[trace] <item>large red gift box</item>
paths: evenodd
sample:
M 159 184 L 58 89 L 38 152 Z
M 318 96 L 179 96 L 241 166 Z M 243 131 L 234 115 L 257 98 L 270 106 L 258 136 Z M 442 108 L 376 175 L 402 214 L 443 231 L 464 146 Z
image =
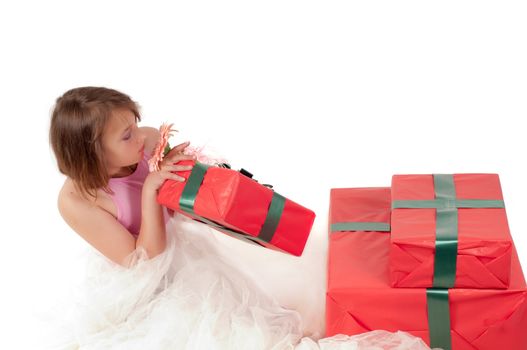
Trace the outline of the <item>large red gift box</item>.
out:
M 436 174 L 432 175 L 394 175 L 392 179 L 392 202 L 390 268 L 391 285 L 395 287 L 410 287 L 477 288 L 507 288 L 509 284 L 511 264 L 512 241 L 509 230 L 499 178 L 497 174 Z
M 237 171 L 221 167 L 211 166 L 192 161 L 180 161 L 177 165 L 194 165 L 192 171 L 176 172 L 185 178 L 185 182 L 166 180 L 159 190 L 157 200 L 160 204 L 211 226 L 234 237 L 272 249 L 301 256 L 315 218 L 314 212 L 282 196 L 248 176 Z
M 341 333 L 351 335 L 377 329 L 382 329 L 394 332 L 398 330 L 405 331 L 421 338 L 431 346 L 457 350 L 488 350 L 492 349 L 523 350 L 527 348 L 527 288 L 516 252 L 513 246 L 510 285 L 509 289 L 456 289 L 392 288 L 389 281 L 390 223 L 390 188 L 359 188 L 355 189 L 331 189 L 328 265 L 328 280 L 326 306 L 326 337 Z

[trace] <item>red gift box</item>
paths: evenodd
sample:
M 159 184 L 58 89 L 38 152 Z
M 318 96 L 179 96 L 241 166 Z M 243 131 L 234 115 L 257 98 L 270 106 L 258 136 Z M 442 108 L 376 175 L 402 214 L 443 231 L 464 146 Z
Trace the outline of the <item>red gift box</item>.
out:
M 435 175 L 394 175 L 392 179 L 392 203 L 390 269 L 391 286 L 398 287 L 491 288 L 507 288 L 509 284 L 512 244 L 498 174 L 465 174 Z M 443 239 L 454 245 L 445 248 Z M 450 254 L 444 252 L 451 248 Z
M 301 256 L 315 218 L 314 212 L 282 196 L 248 176 L 237 171 L 221 167 L 209 166 L 191 161 L 180 161 L 178 165 L 195 165 L 191 171 L 177 173 L 185 178 L 185 182 L 168 180 L 160 187 L 157 199 L 158 203 L 211 226 L 234 237 L 272 249 Z
M 522 350 L 527 349 L 527 289 L 516 251 L 512 247 L 512 258 L 510 286 L 507 290 L 493 289 L 449 289 L 447 299 L 439 313 L 435 308 L 432 293 L 445 289 L 405 288 L 391 288 L 389 280 L 390 233 L 385 231 L 390 221 L 390 188 L 359 188 L 355 189 L 331 189 L 328 269 L 328 281 L 326 305 L 326 337 L 341 333 L 351 335 L 377 329 L 382 329 L 394 332 L 398 330 L 405 331 L 421 338 L 430 345 L 431 335 L 435 342 L 430 346 L 450 348 L 437 343 L 437 335 L 446 330 L 453 350 L 480 350 L 493 349 Z M 449 314 L 448 319 L 441 323 L 441 311 Z M 364 228 L 356 231 L 348 230 L 357 228 Z

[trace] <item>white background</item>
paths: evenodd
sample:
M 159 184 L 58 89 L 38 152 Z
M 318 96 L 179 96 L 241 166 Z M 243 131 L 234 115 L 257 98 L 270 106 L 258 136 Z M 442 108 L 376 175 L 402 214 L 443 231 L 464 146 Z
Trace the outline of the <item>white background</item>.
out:
M 527 109 L 527 12 L 524 4 L 506 1 L 363 1 L 320 1 L 188 1 L 184 2 L 94 1 L 79 3 L 72 1 L 20 1 L 0 4 L 0 76 L 2 177 L 1 242 L 1 295 L 2 341 L 12 343 L 12 348 L 31 348 L 29 336 L 37 327 L 30 314 L 66 288 L 81 272 L 74 258 L 87 245 L 62 220 L 56 208 L 57 193 L 63 183 L 48 143 L 49 114 L 56 98 L 70 88 L 89 85 L 110 87 L 125 92 L 142 106 L 143 125 L 158 126 L 165 121 L 173 122 L 180 132 L 172 140 L 172 144 L 189 140 L 196 145 L 209 144 L 228 158 L 235 169 L 243 167 L 284 195 L 314 210 L 318 216 L 304 255 L 300 259 L 270 252 L 230 239 L 223 240 L 227 252 L 255 270 L 261 283 L 286 306 L 300 310 L 306 320 L 306 333 L 323 331 L 327 216 L 330 187 L 390 186 L 391 174 L 489 172 L 500 174 L 511 229 L 523 266 L 527 267 L 526 204 L 527 197 L 525 120 Z

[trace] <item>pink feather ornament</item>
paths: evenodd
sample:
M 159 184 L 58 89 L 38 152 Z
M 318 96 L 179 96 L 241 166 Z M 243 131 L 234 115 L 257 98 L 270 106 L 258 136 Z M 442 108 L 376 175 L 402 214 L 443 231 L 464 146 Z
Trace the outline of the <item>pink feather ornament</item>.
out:
M 176 132 L 178 131 L 172 128 L 173 124 L 164 123 L 159 127 L 160 134 L 160 138 L 155 147 L 152 153 L 152 155 L 148 162 L 150 172 L 156 171 L 160 171 L 160 164 L 164 157 L 170 149 L 168 142 L 169 137 L 173 136 L 172 132 Z
M 209 154 L 211 153 L 210 149 L 205 151 L 205 146 L 197 147 L 191 146 L 185 147 L 184 154 L 189 155 L 195 156 L 197 161 L 201 163 L 213 166 L 216 166 L 223 163 L 228 163 L 228 160 L 220 156 Z

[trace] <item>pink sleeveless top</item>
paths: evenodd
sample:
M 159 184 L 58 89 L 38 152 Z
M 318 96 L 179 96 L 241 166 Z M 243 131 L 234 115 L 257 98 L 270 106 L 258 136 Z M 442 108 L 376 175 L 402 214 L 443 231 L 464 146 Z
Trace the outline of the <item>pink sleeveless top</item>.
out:
M 141 223 L 141 208 L 142 186 L 149 172 L 148 165 L 148 156 L 145 154 L 133 173 L 124 177 L 110 178 L 108 187 L 115 193 L 111 196 L 117 208 L 117 220 L 135 236 L 139 234 Z M 168 222 L 169 215 L 166 207 L 163 207 L 164 222 Z

